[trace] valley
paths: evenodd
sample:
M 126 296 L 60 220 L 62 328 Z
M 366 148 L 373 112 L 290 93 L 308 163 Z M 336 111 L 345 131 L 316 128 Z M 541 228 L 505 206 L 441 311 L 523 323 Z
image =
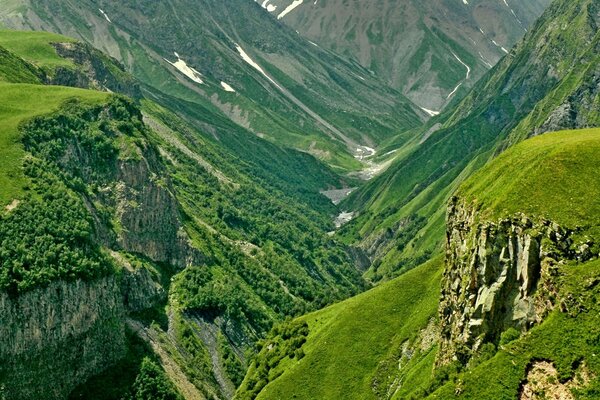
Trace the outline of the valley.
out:
M 600 199 L 600 6 L 596 0 L 469 1 L 207 0 L 45 0 L 0 0 L 0 185 L 0 399 L 94 400 L 273 399 L 592 399 L 600 397 L 600 316 L 599 311 Z

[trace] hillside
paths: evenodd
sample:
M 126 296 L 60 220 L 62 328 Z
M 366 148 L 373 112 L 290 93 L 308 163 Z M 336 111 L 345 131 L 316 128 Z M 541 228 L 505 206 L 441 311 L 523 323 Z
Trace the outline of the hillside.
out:
M 523 393 L 561 395 L 563 399 L 594 398 L 598 395 L 600 365 L 594 356 L 600 351 L 598 339 L 600 316 L 596 300 L 600 271 L 598 260 L 599 221 L 595 210 L 600 204 L 597 191 L 600 186 L 597 170 L 600 165 L 600 129 L 550 133 L 528 140 L 510 149 L 466 181 L 449 204 L 446 249 L 441 297 L 438 284 L 441 259 L 434 260 L 361 295 L 299 319 L 295 323 L 307 323 L 307 337 L 299 342 L 294 336 L 287 340 L 277 331 L 266 341 L 238 394 L 238 398 L 248 398 L 249 382 L 260 382 L 262 364 L 266 364 L 267 384 L 257 398 L 324 398 L 464 399 L 523 398 Z M 295 345 L 300 349 L 290 358 L 284 350 Z
M 443 237 L 444 210 L 446 201 L 462 181 L 505 148 L 530 136 L 554 130 L 592 127 L 597 125 L 598 83 L 598 5 L 593 1 L 556 1 L 548 9 L 522 41 L 484 77 L 464 99 L 420 128 L 403 135 L 383 148 L 380 153 L 392 151 L 396 161 L 385 172 L 353 193 L 342 207 L 360 214 L 353 223 L 345 227 L 343 234 L 348 243 L 359 243 L 375 262 L 375 267 L 367 275 L 370 279 L 378 280 L 415 266 L 430 254 L 438 250 Z
M 438 113 L 456 97 L 460 98 L 517 43 L 549 4 L 551 0 L 509 1 L 504 2 L 492 0 L 448 1 L 435 0 L 419 1 L 405 1 L 400 4 L 394 1 L 334 0 L 309 1 L 271 0 L 263 4 L 272 15 L 318 45 L 354 59 L 374 74 L 404 94 L 419 106 Z
M 435 353 L 434 346 L 435 331 L 432 327 L 436 316 L 442 265 L 442 258 L 438 258 L 396 279 L 350 299 L 302 317 L 293 323 L 300 324 L 306 323 L 308 334 L 300 348 L 301 352 L 294 353 L 293 345 L 296 338 L 269 337 L 262 345 L 262 349 L 237 394 L 236 399 L 254 398 L 254 394 L 261 393 L 255 398 L 262 399 L 295 398 L 304 399 L 366 399 L 385 398 L 387 389 L 379 379 L 386 379 L 386 375 L 407 342 L 420 338 L 424 351 L 419 360 L 413 360 L 411 373 L 403 374 L 409 380 L 412 373 L 427 375 L 427 366 L 432 367 Z M 287 348 L 291 348 L 292 357 L 286 354 Z M 261 379 L 266 385 L 262 390 Z M 262 372 L 267 364 L 266 372 Z
M 171 111 L 147 99 L 132 100 L 103 92 L 55 86 L 54 76 L 87 77 L 64 82 L 106 90 L 138 83 L 113 61 L 64 36 L 3 31 L 0 37 L 1 55 L 2 87 L 2 153 L 7 162 L 0 169 L 2 180 L 0 246 L 2 258 L 0 305 L 7 320 L 1 336 L 17 338 L 0 346 L 2 384 L 7 398 L 26 398 L 40 392 L 40 384 L 48 388 L 48 398 L 63 398 L 72 390 L 96 398 L 116 398 L 136 389 L 137 380 L 158 374 L 155 384 L 171 380 L 184 395 L 230 397 L 245 371 L 246 351 L 278 321 L 316 309 L 364 290 L 366 286 L 347 247 L 327 236 L 335 207 L 317 192 L 324 184 L 340 182 L 338 176 L 309 155 L 266 142 L 246 150 L 264 151 L 265 164 L 242 158 L 243 152 L 234 153 Z M 83 50 L 76 63 L 62 57 L 59 43 Z M 212 126 L 242 135 L 241 128 L 224 119 L 213 121 Z M 104 75 L 106 80 L 95 79 L 105 70 L 122 72 Z M 106 382 L 118 382 L 106 393 Z M 20 303 L 26 312 L 17 312 Z
M 12 28 L 54 31 L 74 37 L 90 44 L 117 59 L 144 85 L 149 97 L 183 116 L 190 122 L 200 127 L 211 125 L 213 120 L 225 119 L 243 129 L 245 135 L 223 134 L 216 136 L 232 151 L 236 151 L 246 136 L 253 135 L 284 146 L 309 152 L 339 171 L 355 171 L 363 168 L 362 156 L 368 155 L 385 139 L 420 124 L 427 115 L 401 94 L 370 75 L 366 69 L 331 52 L 315 46 L 269 16 L 255 3 L 247 0 L 205 1 L 178 0 L 170 3 L 142 2 L 96 2 L 89 0 L 79 2 L 18 0 L 0 6 L 0 23 Z M 244 147 L 256 144 L 245 142 Z
M 385 3 L 342 1 L 154 0 L 9 0 L 0 5 L 0 179 L 0 400 L 43 400 L 392 399 L 592 399 L 600 397 L 600 219 L 600 4 L 595 0 L 540 0 L 526 2 L 479 0 Z M 439 115 L 419 107 L 409 98 L 438 100 L 448 101 Z M 402 60 L 391 67 L 374 59 Z

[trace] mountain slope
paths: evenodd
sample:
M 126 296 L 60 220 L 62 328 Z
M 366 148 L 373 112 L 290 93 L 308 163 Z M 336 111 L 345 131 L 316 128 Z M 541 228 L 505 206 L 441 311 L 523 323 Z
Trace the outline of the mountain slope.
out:
M 597 122 L 598 83 L 598 4 L 593 1 L 566 2 L 557 0 L 545 13 L 523 40 L 459 103 L 411 134 L 413 138 L 408 144 L 392 143 L 381 151 L 397 149 L 396 161 L 387 171 L 351 195 L 343 207 L 360 210 L 361 214 L 352 225 L 347 226 L 345 234 L 349 241 L 359 240 L 374 258 L 382 260 L 381 271 L 371 270 L 372 277 L 378 279 L 391 273 L 414 266 L 421 256 L 433 251 L 443 238 L 444 204 L 450 195 L 467 176 L 504 148 L 528 136 L 558 129 L 595 126 Z
M 439 286 L 441 257 L 356 297 L 299 319 L 296 324 L 307 323 L 303 338 L 285 333 L 285 327 L 271 334 L 237 394 L 239 398 L 249 398 L 253 383 L 259 387 L 258 398 L 270 399 L 285 398 L 471 399 L 524 398 L 524 392 L 561 396 L 565 398 L 594 398 L 598 394 L 600 365 L 595 355 L 600 351 L 598 305 L 596 301 L 600 279 L 598 256 L 599 222 L 597 218 L 600 156 L 600 128 L 550 133 L 528 140 L 508 150 L 466 181 L 449 204 L 446 248 L 441 296 Z M 295 346 L 301 350 L 285 351 Z
M 342 170 L 361 169 L 361 163 L 353 157 L 371 152 L 362 146 L 373 147 L 396 133 L 418 125 L 425 114 L 400 94 L 372 77 L 358 64 L 345 61 L 333 53 L 314 46 L 271 18 L 256 3 L 242 0 L 192 2 L 188 0 L 180 0 L 167 3 L 143 2 L 40 2 L 23 0 L 15 4 L 3 6 L 3 23 L 14 28 L 57 31 L 87 41 L 121 61 L 163 104 L 176 102 L 181 112 L 191 119 L 200 118 L 188 109 L 190 105 L 222 114 L 253 133 L 270 141 L 309 152 Z
M 235 398 L 244 399 L 252 398 L 265 399 L 292 398 L 307 399 L 365 399 L 382 398 L 386 390 L 377 384 L 384 368 L 382 361 L 393 356 L 405 341 L 415 339 L 436 315 L 442 259 L 438 258 L 392 281 L 345 301 L 302 317 L 296 323 L 307 323 L 308 335 L 301 347 L 302 357 L 284 355 L 283 360 L 278 360 L 278 349 L 289 345 L 277 337 L 271 337 L 263 343 L 263 347 Z M 423 361 L 432 365 L 434 358 L 425 356 Z M 264 365 L 268 365 L 266 378 L 262 372 Z M 432 354 L 431 343 L 423 344 Z M 384 392 L 374 393 L 374 388 Z M 296 339 L 292 337 L 287 341 L 292 342 Z
M 515 44 L 549 4 L 551 0 L 519 1 L 473 0 L 467 1 L 445 1 L 437 0 L 396 2 L 392 1 L 352 1 L 330 0 L 310 1 L 271 0 L 259 3 L 270 8 L 271 14 L 317 44 L 353 58 L 394 87 L 402 92 L 422 108 L 439 111 L 455 97 L 461 97 Z M 292 10 L 284 14 L 287 6 L 297 5 Z
M 125 395 L 142 369 L 145 354 L 161 365 L 182 392 L 190 388 L 205 396 L 230 397 L 245 368 L 245 353 L 274 323 L 360 292 L 366 287 L 347 248 L 326 234 L 332 229 L 331 214 L 336 208 L 317 192 L 323 185 L 339 183 L 339 178 L 310 155 L 265 142 L 254 136 L 241 143 L 256 142 L 255 152 L 264 151 L 265 164 L 241 158 L 205 132 L 248 134 L 223 116 L 201 131 L 193 124 L 148 99 L 131 100 L 106 93 L 42 84 L 66 67 L 70 77 L 87 76 L 88 80 L 75 79 L 72 83 L 101 88 L 107 82 L 117 88 L 136 80 L 122 71 L 124 81 L 97 81 L 99 70 L 80 67 L 112 60 L 86 53 L 81 65 L 60 56 L 61 42 L 79 48 L 74 40 L 54 35 L 3 31 L 0 40 L 14 52 L 1 48 L 2 80 L 3 105 L 0 151 L 8 162 L 2 165 L 1 215 L 0 248 L 2 255 L 0 306 L 8 319 L 3 336 L 20 338 L 17 347 L 5 342 L 0 349 L 2 383 L 10 397 L 21 398 L 40 393 L 40 383 L 50 388 L 51 398 L 62 398 L 78 384 L 77 392 L 96 398 Z M 120 384 L 107 394 L 99 389 L 116 380 Z M 75 359 L 80 365 L 76 371 L 67 368 Z M 72 329 L 75 343 L 62 334 Z M 152 348 L 139 351 L 140 339 Z M 65 355 L 52 360 L 53 348 Z M 83 316 L 72 316 L 79 309 L 87 310 Z M 40 339 L 28 329 L 43 331 Z M 94 309 L 77 306 L 90 301 Z M 25 315 L 14 311 L 23 303 Z M 45 304 L 48 308 L 29 307 L 35 303 Z M 57 318 L 47 323 L 46 313 Z M 30 62 L 18 57 L 20 51 Z

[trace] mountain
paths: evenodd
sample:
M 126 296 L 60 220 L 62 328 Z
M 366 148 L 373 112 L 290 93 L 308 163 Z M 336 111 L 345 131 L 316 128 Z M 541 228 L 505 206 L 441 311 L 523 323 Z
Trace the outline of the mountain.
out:
M 315 46 L 267 14 L 256 3 L 245 0 L 206 1 L 180 0 L 167 3 L 145 2 L 48 1 L 20 0 L 0 5 L 0 22 L 9 28 L 51 31 L 79 39 L 92 45 L 121 62 L 152 94 L 152 98 L 198 124 L 210 124 L 216 114 L 246 129 L 251 133 L 272 142 L 311 153 L 342 172 L 363 169 L 360 158 L 371 153 L 371 148 L 400 131 L 416 127 L 427 115 L 401 94 L 370 75 L 366 69 L 331 52 Z M 229 144 L 232 151 L 239 145 L 239 141 Z
M 439 112 L 456 97 L 462 97 L 488 70 L 492 68 L 525 33 L 549 4 L 551 0 L 510 1 L 482 0 L 461 1 L 457 0 L 397 1 L 331 0 L 308 1 L 290 0 L 258 1 L 271 14 L 316 44 L 356 60 L 373 74 L 403 93 L 415 103 L 431 112 Z
M 525 399 L 546 396 L 568 399 L 596 399 L 600 389 L 599 366 L 596 356 L 600 350 L 598 302 L 600 277 L 599 248 L 600 222 L 596 216 L 599 207 L 600 128 L 543 134 L 512 147 L 467 180 L 448 204 L 445 251 L 445 260 L 440 256 L 391 281 L 353 298 L 300 318 L 272 332 L 250 368 L 236 398 L 359 399 Z
M 527 137 L 551 130 L 582 128 L 598 125 L 598 7 L 595 1 L 570 2 L 558 1 L 552 4 L 523 40 L 484 77 L 465 98 L 420 128 L 400 136 L 381 149 L 380 154 L 388 153 L 395 159 L 387 171 L 351 194 L 342 208 L 358 211 L 358 217 L 344 228 L 343 234 L 347 243 L 359 243 L 375 263 L 367 275 L 371 279 L 378 280 L 416 266 L 433 252 L 438 251 L 444 236 L 444 223 L 445 203 L 462 181 L 501 151 Z
M 251 135 L 252 151 L 262 151 L 270 166 L 255 162 L 256 158 L 240 159 L 244 152 L 233 153 L 209 132 L 245 136 L 248 132 L 226 120 L 215 120 L 202 131 L 169 109 L 143 97 L 144 85 L 127 73 L 117 61 L 72 38 L 40 32 L 1 31 L 0 36 L 0 81 L 2 97 L 1 150 L 5 162 L 0 169 L 0 217 L 1 291 L 2 338 L 0 348 L 2 396 L 18 399 L 36 397 L 44 387 L 46 398 L 91 398 L 120 398 L 150 381 L 159 386 L 166 382 L 187 397 L 230 397 L 244 373 L 247 351 L 277 322 L 355 294 L 367 288 L 348 248 L 326 234 L 333 229 L 334 206 L 317 191 L 322 187 L 341 183 L 337 175 L 308 154 L 284 148 Z M 136 101 L 109 92 L 121 88 L 143 96 Z
M 457 92 L 441 114 L 429 120 L 420 108 L 360 64 L 308 39 L 281 22 L 297 14 L 303 2 L 288 3 L 281 16 L 275 3 L 246 0 L 93 1 L 15 0 L 0 3 L 1 24 L 18 30 L 0 30 L 0 200 L 0 397 L 8 399 L 102 399 L 361 398 L 537 398 L 549 394 L 567 398 L 596 398 L 600 389 L 598 292 L 600 286 L 598 204 L 600 6 L 596 0 L 556 0 L 516 46 L 468 92 Z M 443 6 L 477 16 L 492 2 L 457 1 Z M 461 52 L 451 56 L 466 70 Z M 508 1 L 495 4 L 507 14 Z

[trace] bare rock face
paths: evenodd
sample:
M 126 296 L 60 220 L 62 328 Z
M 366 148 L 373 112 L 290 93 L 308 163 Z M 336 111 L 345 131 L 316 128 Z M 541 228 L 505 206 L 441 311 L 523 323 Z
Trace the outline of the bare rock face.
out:
M 65 43 L 54 43 L 53 45 L 60 56 L 73 62 L 78 68 L 76 69 L 61 67 L 56 68 L 52 75 L 45 78 L 46 83 L 51 84 L 94 89 L 104 91 L 110 91 L 123 94 L 138 99 L 143 97 L 138 83 L 131 76 L 126 73 L 125 69 L 118 61 L 103 54 L 89 45 L 77 42 L 67 42 Z
M 476 209 L 456 197 L 449 202 L 446 241 L 446 269 L 443 279 L 440 308 L 441 340 L 437 363 L 442 366 L 455 360 L 465 364 L 484 342 L 498 343 L 501 333 L 510 328 L 525 331 L 541 321 L 554 306 L 556 291 L 553 278 L 556 274 L 556 265 L 566 260 L 586 256 L 571 250 L 573 232 L 547 220 L 535 221 L 523 215 L 519 215 L 494 222 L 479 221 Z
M 187 234 L 184 230 L 179 217 L 178 203 L 172 193 L 168 177 L 161 167 L 156 151 L 150 148 L 140 148 L 142 158 L 131 160 L 120 160 L 116 179 L 112 184 L 112 192 L 116 206 L 116 215 L 122 226 L 118 239 L 119 244 L 125 251 L 141 254 L 156 262 L 167 263 L 182 268 L 200 261 L 201 256 L 191 245 Z
M 29 292 L 14 298 L 5 293 L 0 293 L 0 376 L 1 385 L 0 397 L 8 399 L 64 399 L 76 386 L 92 375 L 109 367 L 125 355 L 126 350 L 124 330 L 124 310 L 120 288 L 116 277 L 112 276 L 90 282 L 80 280 L 73 282 L 57 281 L 46 287 Z

